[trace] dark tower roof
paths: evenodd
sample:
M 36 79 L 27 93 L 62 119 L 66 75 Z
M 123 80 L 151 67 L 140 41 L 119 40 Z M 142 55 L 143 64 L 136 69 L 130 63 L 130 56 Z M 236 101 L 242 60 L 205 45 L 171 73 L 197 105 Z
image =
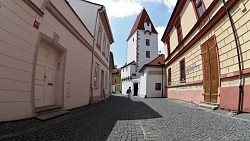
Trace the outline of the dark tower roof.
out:
M 130 38 L 137 29 L 141 30 L 145 30 L 144 26 L 144 22 L 151 23 L 151 27 L 152 29 L 151 33 L 155 33 L 158 34 L 158 33 L 155 28 L 146 10 L 145 11 L 145 7 L 138 16 L 134 24 L 132 29 L 131 30 L 127 40 Z

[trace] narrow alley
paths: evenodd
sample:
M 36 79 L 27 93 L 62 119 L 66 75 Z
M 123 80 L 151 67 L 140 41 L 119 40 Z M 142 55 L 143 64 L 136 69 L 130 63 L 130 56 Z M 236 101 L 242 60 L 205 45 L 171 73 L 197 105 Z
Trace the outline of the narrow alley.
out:
M 70 114 L 43 122 L 33 118 L 25 120 L 0 123 L 0 140 L 16 141 L 27 140 L 75 140 L 93 140 L 99 141 L 106 140 L 186 140 L 250 140 L 250 121 L 249 114 L 242 114 L 238 116 L 234 116 L 227 114 L 223 110 L 211 111 L 200 109 L 195 105 L 189 104 L 174 100 L 154 98 L 146 99 L 134 97 L 129 101 L 125 95 L 117 94 L 112 96 L 108 100 L 97 103 L 93 105 L 70 110 Z

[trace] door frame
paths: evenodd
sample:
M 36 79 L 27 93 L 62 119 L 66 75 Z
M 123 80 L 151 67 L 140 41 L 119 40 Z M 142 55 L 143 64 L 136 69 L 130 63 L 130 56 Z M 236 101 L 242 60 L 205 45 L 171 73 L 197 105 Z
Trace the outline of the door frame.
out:
M 205 80 L 204 82 L 205 78 L 204 73 L 205 68 L 204 70 L 205 65 L 204 64 L 204 60 L 202 54 L 202 45 L 206 44 L 208 41 L 213 40 L 214 40 L 216 47 L 216 55 L 218 72 L 218 94 L 219 96 L 219 90 L 221 86 L 221 82 L 220 79 L 221 81 L 220 74 L 221 74 L 220 69 L 220 62 L 218 48 L 216 37 L 214 34 L 212 37 L 211 37 L 202 44 L 200 45 L 201 53 L 202 62 L 203 76 L 203 89 L 205 84 Z M 218 95 L 217 98 L 217 104 L 219 101 L 219 97 Z M 205 92 L 205 89 L 204 90 Z
M 35 114 L 35 81 L 36 69 L 37 59 L 38 55 L 39 47 L 44 46 L 55 49 L 58 53 L 58 57 L 57 61 L 60 62 L 60 69 L 59 73 L 58 71 L 56 72 L 55 97 L 55 101 L 54 103 L 63 107 L 64 109 L 64 92 L 65 74 L 66 60 L 67 54 L 67 50 L 58 42 L 60 37 L 58 34 L 54 33 L 53 38 L 50 37 L 40 32 L 38 38 L 35 51 L 33 63 L 32 77 L 31 94 L 32 103 L 31 101 L 33 117 Z M 60 81 L 56 80 L 60 77 Z
M 133 95 L 136 96 L 138 96 L 139 90 L 139 83 L 133 83 Z M 135 88 L 136 84 L 137 86 L 137 91 Z M 135 95 L 135 90 L 137 94 Z
M 104 70 L 101 69 L 101 79 L 100 83 L 101 81 L 100 88 L 100 95 L 101 99 L 104 99 L 105 97 L 104 82 L 106 81 L 104 81 L 104 77 L 105 73 L 104 75 Z

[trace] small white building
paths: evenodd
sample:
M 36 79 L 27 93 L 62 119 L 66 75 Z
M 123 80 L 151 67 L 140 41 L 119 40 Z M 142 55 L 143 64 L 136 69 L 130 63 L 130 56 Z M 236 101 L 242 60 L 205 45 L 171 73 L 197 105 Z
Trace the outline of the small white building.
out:
M 165 78 L 165 67 L 164 58 L 164 54 L 159 55 L 159 56 L 149 63 L 144 65 L 139 72 L 141 73 L 140 82 L 140 92 L 138 95 L 141 97 L 148 97 L 146 98 L 153 97 L 164 97 L 165 93 L 164 94 Z
M 126 64 L 120 69 L 122 69 L 121 73 L 122 83 L 122 93 L 125 94 L 127 89 L 130 87 L 132 88 L 132 92 L 134 96 L 136 96 L 145 97 L 146 93 L 147 92 L 151 92 L 153 93 L 149 96 L 152 97 L 158 97 L 159 94 L 154 96 L 155 93 L 151 90 L 150 86 L 146 88 L 146 84 L 145 80 L 150 81 L 151 81 L 151 78 L 154 79 L 158 79 L 158 76 L 157 78 L 153 77 L 147 77 L 145 79 L 144 69 L 148 70 L 148 66 L 144 65 L 159 57 L 158 56 L 158 34 L 146 10 L 144 8 L 138 16 L 132 28 L 127 40 L 127 45 Z M 142 73 L 138 71 L 142 69 L 142 67 L 143 69 Z M 159 80 L 161 80 L 161 77 L 159 77 Z M 145 89 L 149 89 L 146 92 Z M 143 68 L 145 66 L 147 68 Z M 162 76 L 161 74 L 158 75 Z

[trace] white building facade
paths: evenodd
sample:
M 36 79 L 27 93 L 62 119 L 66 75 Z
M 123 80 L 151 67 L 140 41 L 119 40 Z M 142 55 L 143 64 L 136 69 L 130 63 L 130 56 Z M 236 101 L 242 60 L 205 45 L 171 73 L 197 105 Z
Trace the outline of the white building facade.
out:
M 92 33 L 78 16 L 68 3 L 64 0 L 9 0 L 5 1 L 0 1 L 0 22 L 0 98 L 0 121 L 8 121 L 29 118 L 33 117 L 37 115 L 37 108 L 49 106 L 58 106 L 65 110 L 88 105 L 91 97 L 91 75 L 92 53 L 102 57 L 96 57 L 95 62 L 100 61 L 100 70 L 106 71 L 106 67 L 103 67 L 108 60 L 94 51 L 93 43 L 95 38 Z M 107 31 L 104 27 L 107 37 L 110 37 L 111 31 Z M 102 26 L 108 25 L 107 21 L 102 20 Z M 112 37 L 108 41 L 111 45 L 112 41 Z M 107 55 L 109 50 L 107 49 Z
M 105 7 L 102 5 L 83 0 L 82 1 L 74 0 L 69 0 L 69 3 L 79 16 L 80 18 L 85 24 L 94 38 L 94 40 L 92 44 L 93 46 L 93 50 L 91 58 L 92 58 L 91 63 L 92 64 L 90 85 L 91 91 L 90 99 L 92 103 L 109 97 L 111 92 L 111 85 L 110 87 L 111 78 L 109 70 L 110 52 L 110 46 L 114 41 L 110 25 L 108 19 Z
M 122 82 L 122 93 L 126 94 L 126 90 L 131 86 L 133 95 L 138 96 L 145 97 L 146 93 L 145 93 L 141 95 L 141 89 L 147 88 L 143 84 L 141 88 L 141 84 L 147 83 L 146 80 L 149 80 L 144 78 L 144 74 L 139 72 L 139 71 L 144 65 L 149 63 L 153 60 L 158 57 L 158 34 L 146 10 L 144 8 L 139 15 L 138 15 L 127 40 L 127 46 L 126 63 L 122 68 L 121 74 Z

